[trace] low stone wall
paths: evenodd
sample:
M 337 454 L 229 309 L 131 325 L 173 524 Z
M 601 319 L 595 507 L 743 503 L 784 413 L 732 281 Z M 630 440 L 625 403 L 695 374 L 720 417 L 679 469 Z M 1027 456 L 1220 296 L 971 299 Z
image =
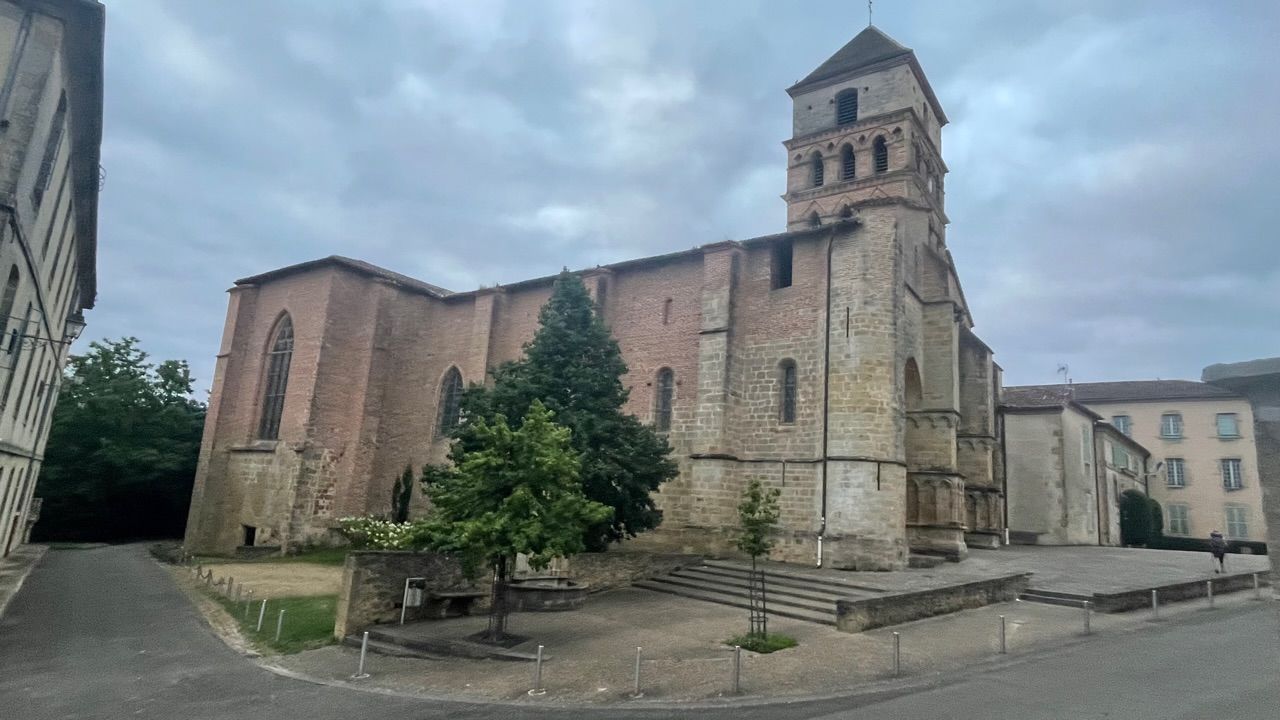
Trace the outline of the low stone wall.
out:
M 1185 582 L 1112 594 L 1094 594 L 1091 601 L 1098 612 L 1115 613 L 1151 607 L 1151 590 L 1157 590 L 1160 603 L 1174 602 L 1207 596 L 1206 580 L 1195 580 Z M 1224 594 L 1253 588 L 1253 572 L 1215 576 L 1211 579 L 1215 594 Z M 1265 587 L 1271 585 L 1269 572 L 1257 572 L 1260 587 Z
M 860 599 L 841 599 L 836 602 L 837 629 L 846 632 L 856 632 L 910 621 L 1016 599 L 1028 586 L 1032 574 L 1023 573 L 918 591 Z
M 566 576 L 581 584 L 586 585 L 591 593 L 628 586 L 638 581 L 667 574 L 677 569 L 701 564 L 704 560 L 701 556 L 678 553 L 655 553 L 636 550 L 613 550 L 599 553 L 585 553 L 568 558 Z
M 474 583 L 465 577 L 457 560 L 440 554 L 397 551 L 355 551 L 346 557 L 337 607 L 334 634 L 339 639 L 377 624 L 399 621 L 406 577 L 424 577 L 427 596 L 432 592 L 461 592 L 472 591 L 487 594 L 490 588 L 486 578 Z M 416 620 L 440 615 L 441 609 L 427 601 L 422 608 L 410 607 L 406 612 L 406 620 Z
M 407 577 L 424 577 L 427 600 L 421 608 L 410 607 L 406 613 L 406 621 L 443 617 L 447 609 L 429 599 L 432 592 L 478 592 L 487 594 L 472 606 L 475 611 L 487 609 L 491 578 L 485 572 L 475 581 L 466 580 L 456 559 L 435 553 L 398 551 L 357 551 L 347 555 L 338 602 L 334 633 L 339 639 L 374 625 L 399 621 L 405 581 Z M 664 575 L 682 567 L 700 564 L 703 557 L 683 554 L 620 550 L 574 556 L 563 563 L 561 575 L 571 578 L 592 593 L 627 586 L 639 580 Z

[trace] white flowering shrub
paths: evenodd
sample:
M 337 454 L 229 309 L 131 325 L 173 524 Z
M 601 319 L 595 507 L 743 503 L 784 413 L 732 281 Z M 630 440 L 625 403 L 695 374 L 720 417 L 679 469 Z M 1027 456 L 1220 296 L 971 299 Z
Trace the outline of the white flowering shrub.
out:
M 339 519 L 339 532 L 351 542 L 352 546 L 358 549 L 399 550 L 412 550 L 422 548 L 426 543 L 423 521 L 394 522 L 375 517 L 348 517 Z

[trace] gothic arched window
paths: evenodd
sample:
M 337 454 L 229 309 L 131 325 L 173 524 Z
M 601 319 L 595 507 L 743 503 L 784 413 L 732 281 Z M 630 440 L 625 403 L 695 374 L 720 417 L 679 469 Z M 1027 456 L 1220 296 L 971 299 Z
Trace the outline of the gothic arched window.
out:
M 457 425 L 460 419 L 463 382 L 460 371 L 455 367 L 450 367 L 446 373 L 441 383 L 438 406 L 438 419 L 436 433 L 438 437 L 448 436 Z
M 847 125 L 856 122 L 858 111 L 858 97 L 856 89 L 849 89 L 838 94 L 836 98 L 836 121 L 838 126 Z
M 816 228 L 821 226 L 821 219 L 817 211 L 814 211 L 810 213 L 808 220 L 810 227 Z
M 274 440 L 278 438 L 294 342 L 294 333 L 289 315 L 285 313 L 277 322 L 266 357 L 266 371 L 258 438 L 265 440 Z
M 781 362 L 779 366 L 780 397 L 779 410 L 779 422 L 784 423 L 794 423 L 796 418 L 797 392 L 797 374 L 796 365 L 793 360 L 787 359 Z
M 883 136 L 876 138 L 873 144 L 874 170 L 878 173 L 887 172 L 889 164 L 887 144 Z
M 841 150 L 841 180 L 853 180 L 856 176 L 856 163 L 853 149 L 850 144 L 845 144 Z
M 669 368 L 663 368 L 657 373 L 655 393 L 654 422 L 655 429 L 661 432 L 669 431 L 671 426 L 674 395 L 674 372 Z
M 816 153 L 811 160 L 811 178 L 813 187 L 821 187 L 824 183 L 824 166 L 822 157 Z

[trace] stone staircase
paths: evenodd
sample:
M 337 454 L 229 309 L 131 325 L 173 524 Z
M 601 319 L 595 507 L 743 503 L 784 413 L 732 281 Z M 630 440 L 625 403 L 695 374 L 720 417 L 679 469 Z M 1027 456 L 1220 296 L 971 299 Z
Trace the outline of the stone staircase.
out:
M 836 625 L 835 604 L 837 599 L 873 597 L 884 592 L 881 588 L 845 582 L 838 578 L 788 569 L 784 570 L 770 567 L 765 569 L 766 603 L 770 615 L 829 625 Z M 677 570 L 669 574 L 634 583 L 634 587 L 745 609 L 749 608 L 749 565 L 745 563 L 709 560 L 700 565 Z

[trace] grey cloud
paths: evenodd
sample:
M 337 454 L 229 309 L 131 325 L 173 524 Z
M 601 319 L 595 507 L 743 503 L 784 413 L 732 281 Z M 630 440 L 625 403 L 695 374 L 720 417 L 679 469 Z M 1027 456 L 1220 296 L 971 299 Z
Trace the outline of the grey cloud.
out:
M 109 5 L 100 299 L 87 336 L 137 334 L 156 355 L 191 359 L 201 383 L 208 384 L 225 311 L 224 289 L 237 277 L 335 252 L 360 257 L 450 288 L 461 289 L 782 230 L 785 156 L 779 143 L 791 133 L 787 87 L 835 51 L 865 24 L 864 10 L 836 0 L 806 3 L 804 13 L 782 3 L 604 2 L 439 1 L 210 3 L 193 0 L 135 0 Z M 1070 362 L 1077 380 L 1196 376 L 1207 363 L 1280 353 L 1273 175 L 1280 151 L 1272 126 L 1280 105 L 1272 70 L 1277 8 L 1261 3 L 1003 1 L 986 3 L 886 3 L 876 9 L 876 24 L 915 49 L 953 123 L 944 131 L 950 242 L 981 334 L 993 345 L 1011 383 L 1049 381 L 1058 362 Z

